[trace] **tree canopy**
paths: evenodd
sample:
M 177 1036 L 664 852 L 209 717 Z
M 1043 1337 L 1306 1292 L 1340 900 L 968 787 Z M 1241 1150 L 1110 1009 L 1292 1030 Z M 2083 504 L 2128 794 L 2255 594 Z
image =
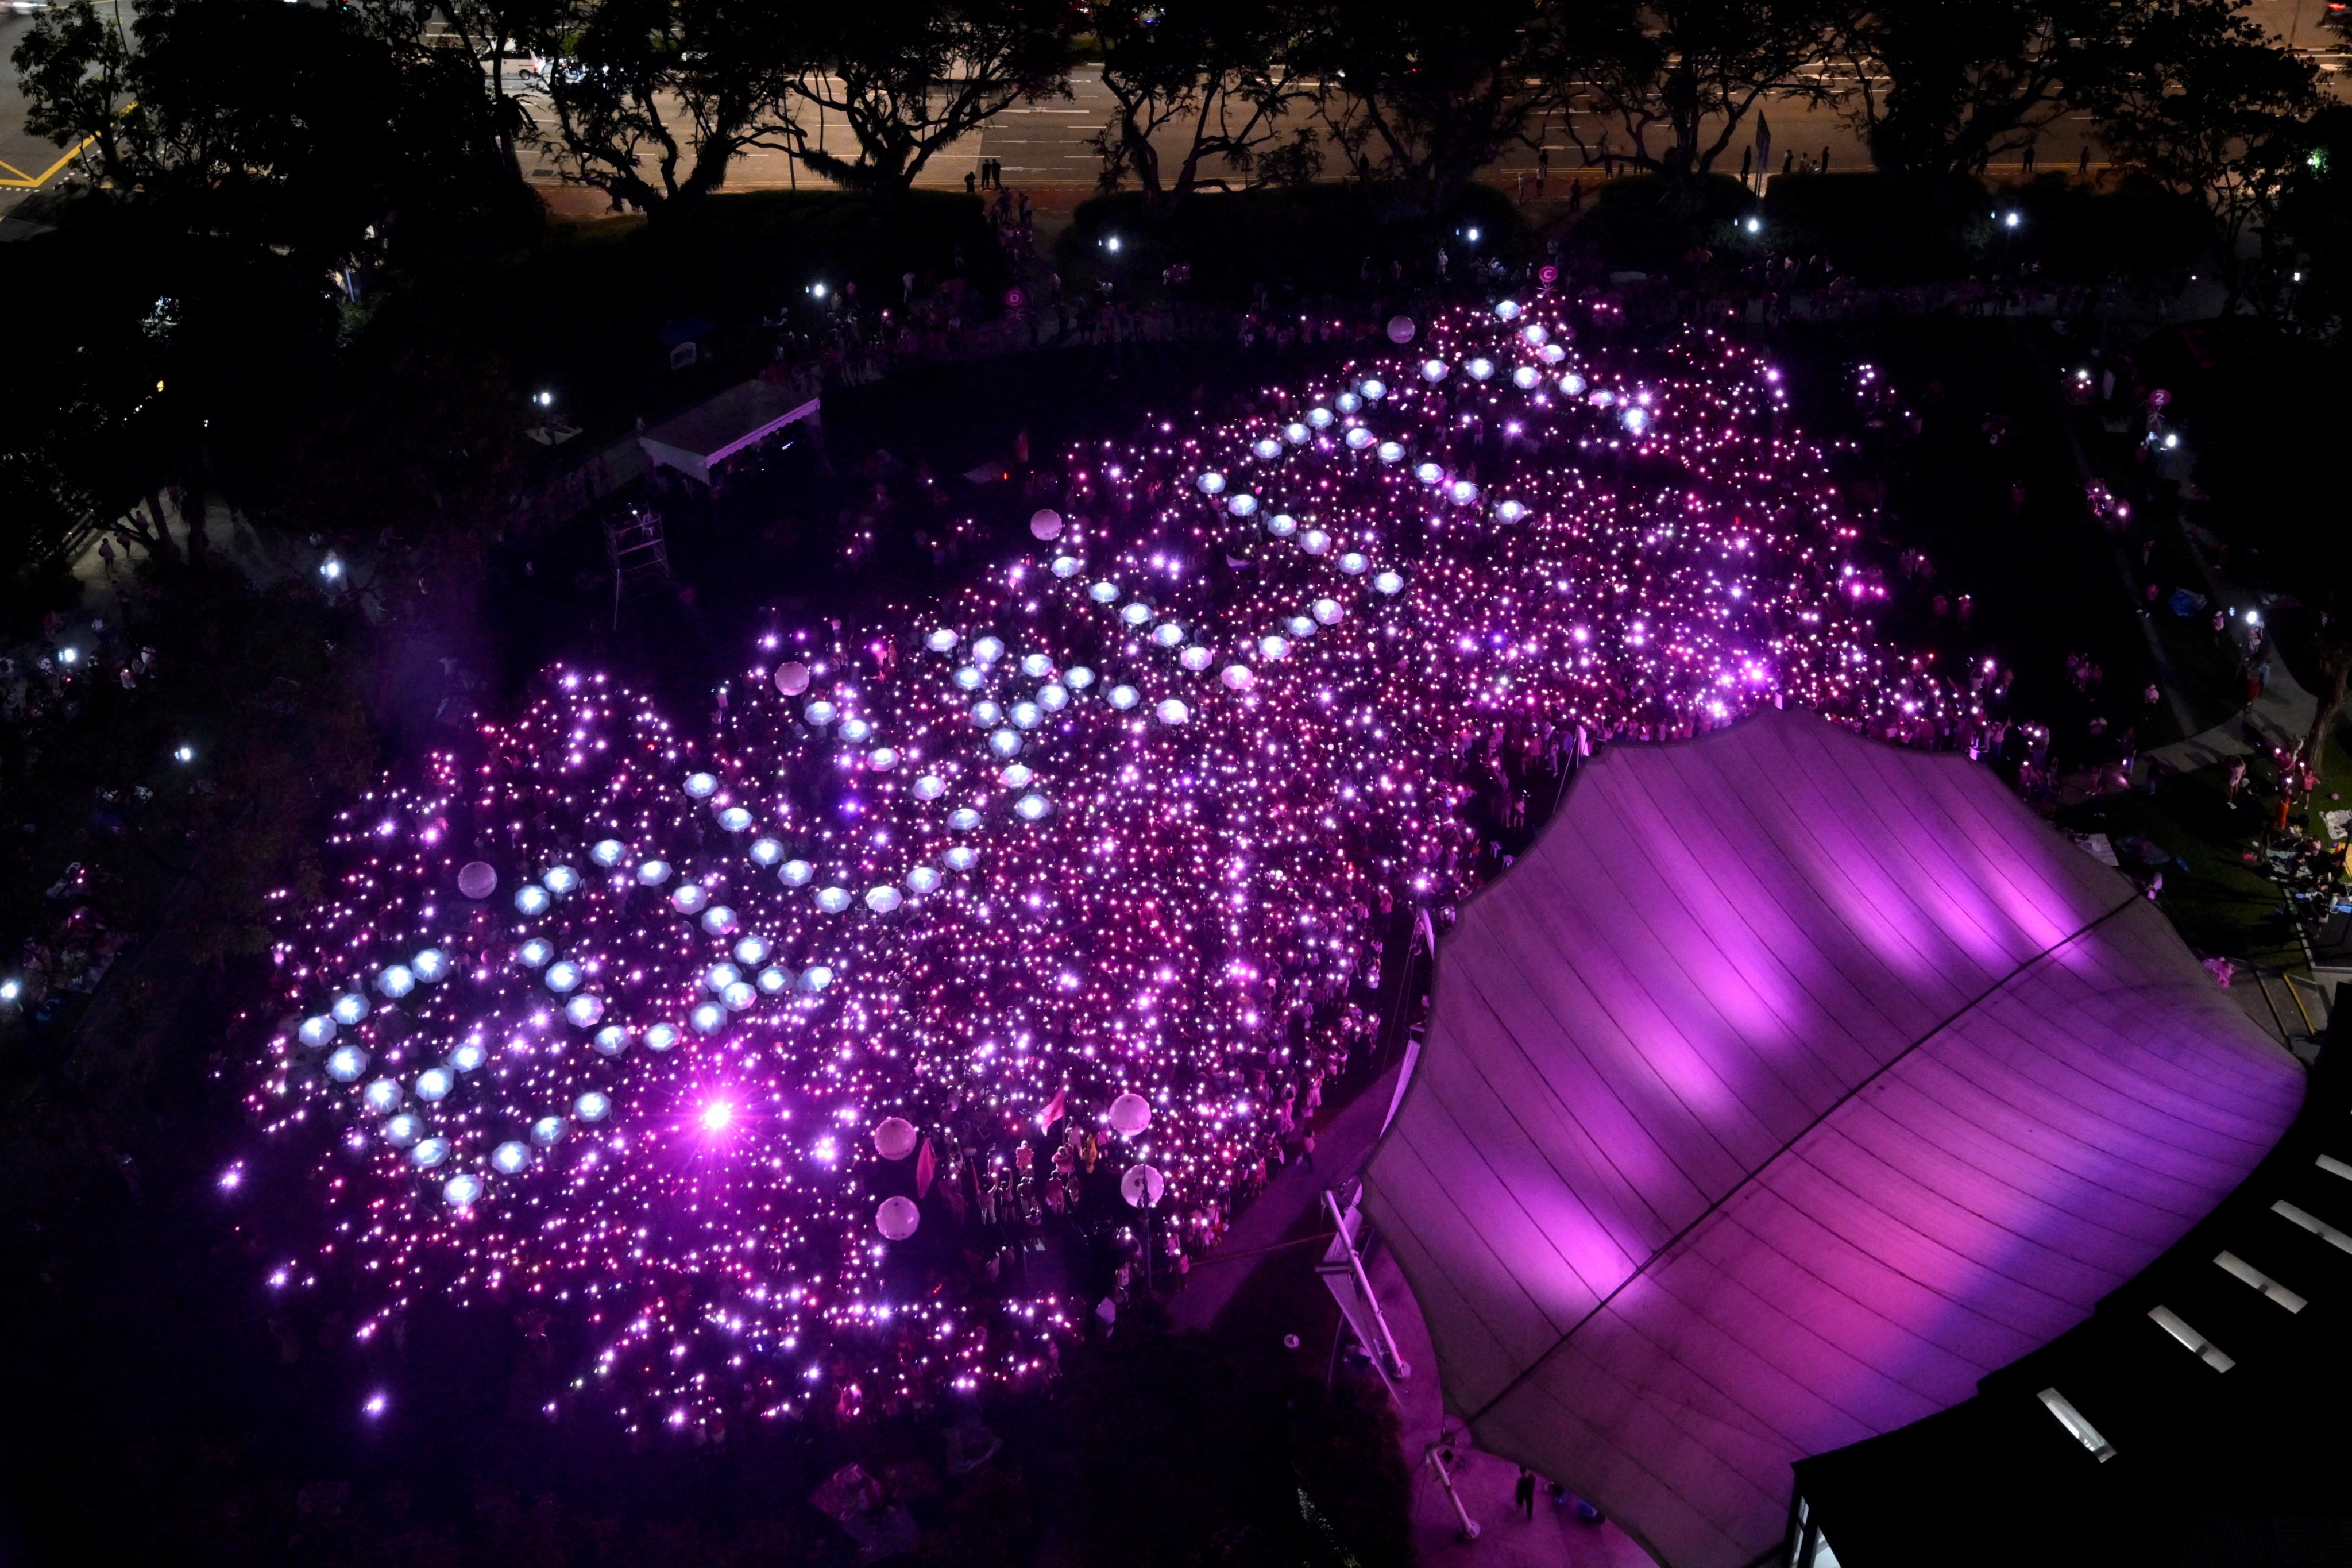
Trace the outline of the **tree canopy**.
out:
M 792 79 L 791 89 L 805 107 L 791 129 L 796 153 L 806 165 L 852 189 L 898 193 L 909 188 L 935 153 L 1017 103 L 1067 95 L 1072 41 L 1067 9 L 1051 0 L 866 0 L 864 4 L 826 8 L 812 17 L 812 65 Z M 854 157 L 824 145 L 810 120 L 820 113 L 845 123 L 856 144 Z
M 1997 156 L 2023 150 L 2065 110 L 2069 88 L 2080 85 L 2101 68 L 2113 6 L 2108 0 L 1980 0 L 1960 5 L 1943 0 L 1887 0 L 1857 15 L 1844 31 L 1841 51 L 1854 83 L 1847 112 L 1865 136 L 1875 165 L 1891 174 L 1915 179 L 1979 173 Z
M 1850 15 L 1839 0 L 1648 0 L 1630 35 L 1614 34 L 1614 46 L 1596 52 L 1591 77 L 1572 95 L 1568 126 L 1589 163 L 1658 173 L 1673 185 L 1690 186 L 1704 178 L 1734 143 L 1741 127 L 1768 95 L 1811 105 L 1833 100 L 1840 89 L 1824 69 Z
M 1317 89 L 1308 74 L 1303 15 L 1294 7 L 1240 0 L 1210 0 L 1169 9 L 1145 0 L 1110 0 L 1091 12 L 1102 81 L 1117 107 L 1112 120 L 1095 140 L 1103 159 L 1101 184 L 1108 190 L 1133 177 L 1150 210 L 1162 209 L 1204 184 L 1223 184 L 1226 173 L 1254 179 L 1268 151 L 1294 147 L 1293 172 L 1311 175 L 1321 164 L 1312 127 L 1295 124 L 1286 136 L 1285 119 L 1312 107 Z M 1154 139 L 1171 131 L 1182 138 L 1173 160 L 1163 156 Z
M 1315 11 L 1309 37 L 1315 66 L 1329 85 L 1324 110 L 1337 138 L 1361 169 L 1376 169 L 1420 191 L 1433 209 L 1443 205 L 1512 143 L 1530 144 L 1572 80 L 1582 79 L 1629 47 L 1633 7 L 1622 0 L 1570 5 L 1538 0 L 1369 0 L 1363 4 L 1328 4 Z
M 475 68 L 456 50 L 395 47 L 356 10 L 286 5 L 279 0 L 138 0 L 126 34 L 91 0 L 72 0 L 38 16 L 16 54 L 32 132 L 68 143 L 89 137 L 106 179 L 183 215 L 191 225 L 340 266 L 382 243 L 395 224 L 452 230 L 499 211 L 509 197 Z
M 752 147 L 784 148 L 792 130 L 790 88 L 806 60 L 794 9 L 755 0 L 571 0 L 536 18 L 538 38 L 560 56 L 549 83 L 558 148 L 576 177 L 622 204 L 650 213 L 720 188 L 735 158 Z
M 2241 282 L 2238 258 L 2242 229 L 2283 179 L 2294 158 L 2294 125 L 2317 107 L 2316 70 L 2308 61 L 2282 48 L 2231 0 L 2158 0 L 2133 30 L 2111 43 L 2112 67 L 2077 99 L 2101 121 L 2101 136 L 2120 159 L 2175 190 L 2203 200 L 2216 221 L 2218 253 L 2234 307 Z
M 2270 197 L 2263 235 L 2272 255 L 2272 279 L 2288 315 L 2315 335 L 2338 339 L 2352 318 L 2352 106 L 2335 104 L 2322 110 L 2280 140 L 2279 177 Z

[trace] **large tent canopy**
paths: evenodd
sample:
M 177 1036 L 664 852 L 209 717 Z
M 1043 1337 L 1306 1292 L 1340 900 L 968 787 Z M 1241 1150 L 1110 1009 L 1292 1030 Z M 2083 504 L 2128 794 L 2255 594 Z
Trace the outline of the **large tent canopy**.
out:
M 1589 768 L 1538 844 L 1469 908 L 1443 945 L 1429 1037 L 1396 1120 L 1367 1168 L 1365 1200 L 1428 1319 L 1447 1401 L 1482 1447 L 1531 1466 L 1593 1500 L 1671 1568 L 1737 1568 L 1772 1549 L 1785 1531 L 1794 1460 L 1897 1427 L 1969 1397 L 1979 1379 L 2063 1332 L 2182 1235 L 2247 1174 L 2295 1116 L 2304 1073 L 2217 989 L 2153 904 L 2034 816 L 1989 768 L 1866 741 L 1811 714 L 1771 712 L 1685 744 L 1612 748 Z

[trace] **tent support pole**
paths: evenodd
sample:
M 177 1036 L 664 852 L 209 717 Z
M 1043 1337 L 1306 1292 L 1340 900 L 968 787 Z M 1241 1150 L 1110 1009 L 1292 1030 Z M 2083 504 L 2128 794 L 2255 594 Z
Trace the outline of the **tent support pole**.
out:
M 1391 1331 L 1370 1284 L 1333 1191 L 1326 1188 L 1323 1196 L 1327 1210 L 1332 1218 L 1341 1244 L 1346 1252 L 1355 1285 L 1379 1332 L 1381 1342 L 1380 1349 L 1394 1376 L 1400 1379 L 1409 1379 L 1412 1370 L 1399 1352 Z
M 1461 1538 L 1466 1542 L 1475 1542 L 1480 1536 L 1480 1526 L 1468 1513 L 1455 1488 L 1444 1458 L 1441 1445 L 1433 1443 L 1428 1448 L 1426 1458 L 1437 1474 L 1455 1510 L 1461 1525 Z

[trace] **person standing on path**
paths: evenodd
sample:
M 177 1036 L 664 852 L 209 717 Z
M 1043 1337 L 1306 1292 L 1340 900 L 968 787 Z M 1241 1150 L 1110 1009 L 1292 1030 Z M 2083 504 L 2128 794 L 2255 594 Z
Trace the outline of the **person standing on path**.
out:
M 1522 1466 L 1515 1488 L 1515 1506 L 1522 1512 L 1528 1522 L 1532 1522 L 1533 1510 L 1537 1486 L 1536 1479 L 1530 1470 Z

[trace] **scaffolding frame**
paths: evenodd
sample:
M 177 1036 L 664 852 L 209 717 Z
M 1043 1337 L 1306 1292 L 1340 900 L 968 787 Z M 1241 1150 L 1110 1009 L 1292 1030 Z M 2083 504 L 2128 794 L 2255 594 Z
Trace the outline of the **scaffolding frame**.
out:
M 613 626 L 617 630 L 624 603 L 650 584 L 668 584 L 671 573 L 661 515 L 634 507 L 607 521 L 604 531 L 614 590 Z

